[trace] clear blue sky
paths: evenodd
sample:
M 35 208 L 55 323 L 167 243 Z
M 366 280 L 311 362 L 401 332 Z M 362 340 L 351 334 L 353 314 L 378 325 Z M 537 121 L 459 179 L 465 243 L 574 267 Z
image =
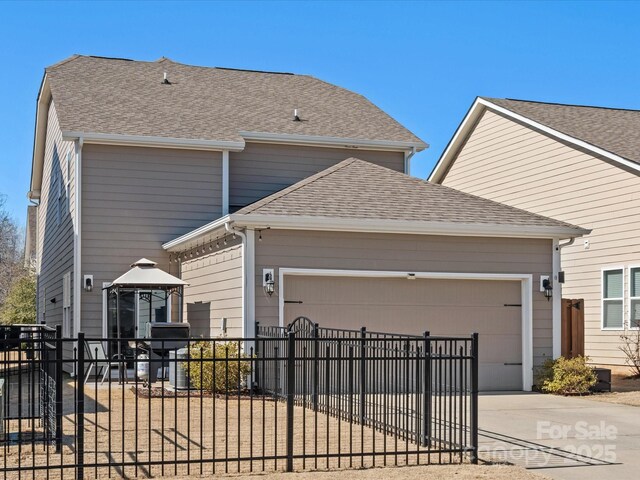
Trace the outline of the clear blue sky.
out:
M 0 140 L 0 192 L 8 195 L 8 208 L 20 222 L 24 222 L 30 178 L 36 96 L 44 68 L 75 53 L 152 60 L 164 56 L 189 64 L 307 73 L 363 94 L 431 145 L 430 149 L 413 157 L 413 175 L 426 177 L 476 95 L 633 108 L 640 108 L 640 3 L 551 3 L 482 3 L 387 3 L 383 2 L 251 3 L 86 2 L 42 3 L 21 2 L 0 4 Z

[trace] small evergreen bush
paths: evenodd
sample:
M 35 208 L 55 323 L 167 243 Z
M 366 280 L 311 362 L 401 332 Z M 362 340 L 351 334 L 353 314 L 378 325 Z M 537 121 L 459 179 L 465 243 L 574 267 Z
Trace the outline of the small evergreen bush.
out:
M 236 391 L 244 385 L 246 376 L 251 372 L 251 363 L 246 360 L 250 357 L 241 353 L 237 342 L 215 342 L 205 341 L 201 341 L 190 345 L 189 350 L 189 362 L 184 362 L 184 366 L 188 373 L 192 386 L 197 389 L 214 393 L 222 393 L 234 390 Z
M 589 394 L 590 388 L 597 383 L 597 379 L 594 369 L 586 364 L 587 358 L 580 356 L 569 359 L 561 357 L 555 360 L 548 359 L 543 365 L 538 373 L 538 378 L 536 383 L 542 392 L 563 395 L 580 395 Z

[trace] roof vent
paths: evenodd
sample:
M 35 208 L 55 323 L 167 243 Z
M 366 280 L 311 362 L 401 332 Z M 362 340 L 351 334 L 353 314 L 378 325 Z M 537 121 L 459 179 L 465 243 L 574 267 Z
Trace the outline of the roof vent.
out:
M 164 71 L 162 84 L 169 85 L 172 83 L 168 80 L 168 76 L 166 71 L 165 73 Z
M 296 109 L 294 109 L 294 114 L 293 121 L 301 121 L 301 120 L 299 116 L 299 111 L 296 107 Z

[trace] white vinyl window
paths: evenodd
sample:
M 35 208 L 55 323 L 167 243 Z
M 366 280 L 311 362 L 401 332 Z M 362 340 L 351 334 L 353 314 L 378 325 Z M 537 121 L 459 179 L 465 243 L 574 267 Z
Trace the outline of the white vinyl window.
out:
M 624 272 L 623 268 L 617 268 L 603 270 L 602 275 L 602 330 L 622 330 L 624 326 Z
M 629 284 L 629 329 L 636 329 L 640 328 L 640 267 L 636 266 L 632 266 L 629 270 L 630 283 Z

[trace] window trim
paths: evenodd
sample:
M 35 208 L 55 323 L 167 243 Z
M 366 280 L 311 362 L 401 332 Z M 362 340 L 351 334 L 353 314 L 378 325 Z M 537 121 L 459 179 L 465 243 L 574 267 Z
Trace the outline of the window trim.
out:
M 632 331 L 636 331 L 640 330 L 640 322 L 638 326 L 634 327 L 631 324 L 631 306 L 633 300 L 640 300 L 640 296 L 633 297 L 631 289 L 632 283 L 632 270 L 636 269 L 640 270 L 640 264 L 630 264 L 628 267 L 628 292 L 629 308 L 629 312 L 626 320 L 625 325 L 627 329 Z
M 625 280 L 625 265 L 618 265 L 616 266 L 608 266 L 601 269 L 600 279 L 601 287 L 600 303 L 601 307 L 601 331 L 625 331 L 625 309 L 626 305 L 625 298 L 626 287 Z M 604 273 L 610 271 L 618 271 L 618 270 L 622 272 L 622 297 L 617 297 L 607 298 L 606 300 L 622 300 L 622 325 L 619 327 L 605 327 L 605 311 L 604 307 L 605 303 L 605 288 Z

